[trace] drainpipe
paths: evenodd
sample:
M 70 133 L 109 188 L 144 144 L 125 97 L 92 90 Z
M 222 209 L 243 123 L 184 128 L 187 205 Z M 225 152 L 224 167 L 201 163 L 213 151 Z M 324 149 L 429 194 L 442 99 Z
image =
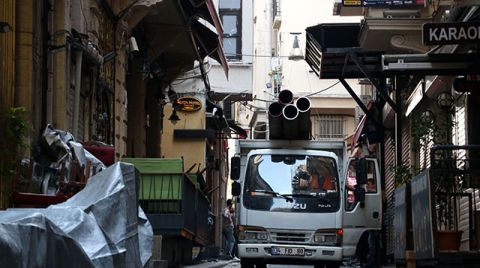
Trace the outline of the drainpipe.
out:
M 79 48 L 76 52 L 76 59 L 75 64 L 76 66 L 75 71 L 76 69 L 75 84 L 74 106 L 73 121 L 73 131 L 74 135 L 78 136 L 78 124 L 80 99 L 81 85 L 82 63 L 83 51 Z

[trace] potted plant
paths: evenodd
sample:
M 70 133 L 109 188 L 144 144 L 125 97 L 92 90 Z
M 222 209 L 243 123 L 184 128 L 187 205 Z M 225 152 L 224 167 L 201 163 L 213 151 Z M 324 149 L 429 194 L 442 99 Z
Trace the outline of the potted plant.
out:
M 9 205 L 9 200 L 12 183 L 15 176 L 18 163 L 25 149 L 28 148 L 27 137 L 29 136 L 31 129 L 30 125 L 26 118 L 27 112 L 26 107 L 14 107 L 1 111 L 0 112 L 0 148 L 2 148 L 2 152 L 0 155 L 0 209 L 6 209 Z
M 430 178 L 433 195 L 434 211 L 434 215 L 436 222 L 436 231 L 438 240 L 439 250 L 458 250 L 462 233 L 455 229 L 454 212 L 455 193 L 461 190 L 459 179 L 456 172 L 457 168 L 457 164 L 452 151 L 437 151 L 434 155 L 430 155 Z M 420 113 L 412 114 L 411 119 L 412 128 L 411 133 L 412 146 L 414 150 L 419 150 L 423 148 L 423 153 L 425 153 L 425 161 L 427 161 L 427 153 L 430 149 L 432 145 L 450 144 L 452 132 L 455 123 L 452 119 L 452 109 L 443 108 L 435 112 L 435 117 L 433 112 L 427 110 Z
M 431 185 L 433 190 L 434 198 L 437 233 L 439 250 L 459 250 L 462 232 L 457 230 L 455 219 L 455 209 L 454 202 L 456 202 L 456 193 L 462 192 L 461 177 L 457 164 L 457 160 L 452 150 L 436 150 L 430 152 L 431 172 L 430 170 L 431 180 Z M 452 110 L 444 109 L 440 111 L 440 116 L 436 118 L 435 123 L 432 127 L 433 140 L 436 145 L 451 144 L 452 130 L 455 124 L 452 118 Z

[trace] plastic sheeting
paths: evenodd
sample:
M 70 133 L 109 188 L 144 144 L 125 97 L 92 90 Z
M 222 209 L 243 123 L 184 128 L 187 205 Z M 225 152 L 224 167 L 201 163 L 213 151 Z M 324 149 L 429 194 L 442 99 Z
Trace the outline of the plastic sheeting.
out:
M 153 240 L 153 230 L 143 211 L 138 205 L 138 192 L 139 174 L 132 164 L 116 163 L 90 179 L 84 189 L 63 203 L 51 206 L 45 209 L 11 209 L 0 212 L 0 265 L 7 267 L 144 267 L 151 256 Z

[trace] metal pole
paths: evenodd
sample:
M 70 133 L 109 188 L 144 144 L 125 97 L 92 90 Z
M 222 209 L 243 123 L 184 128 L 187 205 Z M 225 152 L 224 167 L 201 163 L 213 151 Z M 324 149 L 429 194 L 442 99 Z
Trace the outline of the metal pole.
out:
M 81 84 L 82 66 L 82 62 L 83 52 L 80 48 L 76 52 L 75 71 L 76 69 L 75 84 L 75 94 L 74 104 L 73 125 L 73 134 L 78 137 L 79 112 L 80 100 Z

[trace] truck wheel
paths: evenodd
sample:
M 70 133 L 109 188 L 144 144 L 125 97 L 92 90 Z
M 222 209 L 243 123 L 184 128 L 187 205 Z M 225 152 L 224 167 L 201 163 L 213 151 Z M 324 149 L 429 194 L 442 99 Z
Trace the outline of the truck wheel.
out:
M 331 263 L 327 263 L 326 266 L 325 264 L 326 268 L 340 268 L 341 264 L 342 263 L 333 262 Z
M 267 264 L 265 263 L 256 263 L 255 266 L 257 268 L 266 268 L 267 266 Z
M 254 268 L 254 263 L 252 261 L 244 259 L 242 259 L 240 260 L 241 268 Z

